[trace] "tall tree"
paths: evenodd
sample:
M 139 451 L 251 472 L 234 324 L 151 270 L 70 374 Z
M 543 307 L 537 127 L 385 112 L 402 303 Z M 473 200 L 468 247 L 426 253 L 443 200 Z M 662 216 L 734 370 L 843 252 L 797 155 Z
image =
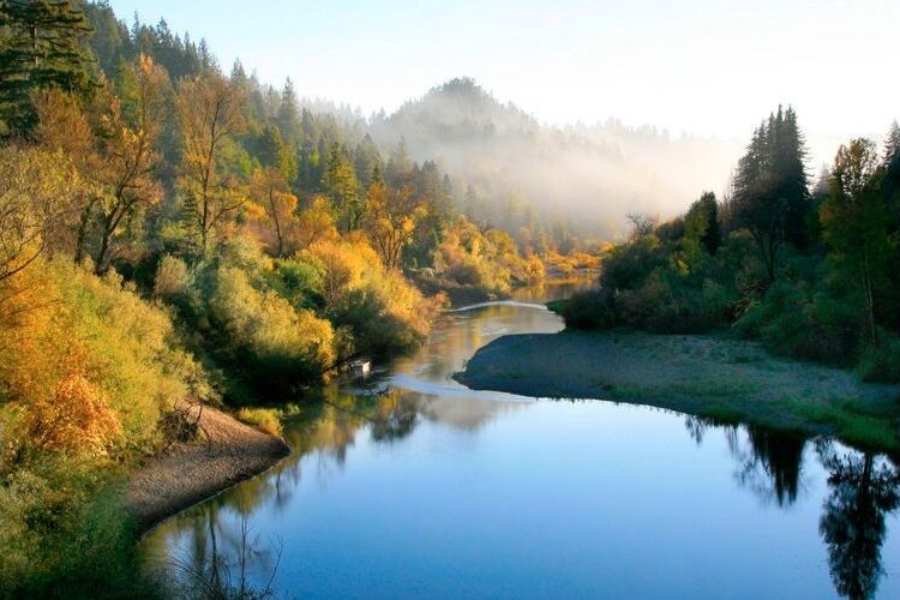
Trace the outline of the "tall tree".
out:
M 6 0 L 0 3 L 0 120 L 9 131 L 30 132 L 36 123 L 36 116 L 30 101 L 31 91 L 51 87 L 57 87 L 73 93 L 85 92 L 92 87 L 92 66 L 89 53 L 82 40 L 92 31 L 79 3 L 68 0 Z
M 779 107 L 778 112 L 771 115 L 755 132 L 745 155 L 740 159 L 734 179 L 734 190 L 731 209 L 736 226 L 746 228 L 753 236 L 770 281 L 775 281 L 778 256 L 785 241 L 801 246 L 805 244 L 805 222 L 810 205 L 807 178 L 803 163 L 805 152 L 803 138 L 797 124 L 796 114 L 790 106 L 785 112 Z
M 125 99 L 131 105 L 130 116 L 122 107 L 122 101 L 116 97 L 109 98 L 109 109 L 102 121 L 103 142 L 102 155 L 104 165 L 98 177 L 109 187 L 98 208 L 99 238 L 94 257 L 95 271 L 100 274 L 106 271 L 114 254 L 116 239 L 125 220 L 133 218 L 140 210 L 150 207 L 159 201 L 161 193 L 153 173 L 159 158 L 155 146 L 162 126 L 163 96 L 168 74 L 147 55 L 139 55 L 137 63 L 127 68 L 134 84 Z
M 175 103 L 179 115 L 183 133 L 183 155 L 179 185 L 185 199 L 185 214 L 189 226 L 195 235 L 200 254 L 205 256 L 208 250 L 209 239 L 214 229 L 224 219 L 235 212 L 246 202 L 246 198 L 232 187 L 219 165 L 220 152 L 231 137 L 243 129 L 244 123 L 242 112 L 244 99 L 216 69 L 207 69 L 201 76 L 179 82 Z
M 365 210 L 365 202 L 360 193 L 360 186 L 353 167 L 340 144 L 334 142 L 331 147 L 321 185 L 324 192 L 331 200 L 339 219 L 340 227 L 343 231 L 351 231 L 357 229 L 361 226 Z
M 832 251 L 831 256 L 839 272 L 849 280 L 855 282 L 862 295 L 867 333 L 870 342 L 877 343 L 876 308 L 879 294 L 885 278 L 890 247 L 888 232 L 889 217 L 883 196 L 872 182 L 879 164 L 876 147 L 870 139 L 858 138 L 840 147 L 836 156 L 832 173 L 830 194 L 821 207 L 821 220 L 825 239 Z
M 368 213 L 366 223 L 369 236 L 373 246 L 380 255 L 386 268 L 390 270 L 397 269 L 401 266 L 401 260 L 404 248 L 412 242 L 418 225 L 428 213 L 425 203 L 417 202 L 410 187 L 406 186 L 398 190 L 389 189 L 383 181 L 374 181 L 368 190 L 367 203 Z

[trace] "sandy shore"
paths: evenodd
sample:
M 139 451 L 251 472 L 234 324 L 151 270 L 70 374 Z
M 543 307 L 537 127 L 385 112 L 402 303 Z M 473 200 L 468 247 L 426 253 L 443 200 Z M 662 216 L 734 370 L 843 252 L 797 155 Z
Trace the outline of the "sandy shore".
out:
M 584 333 L 567 331 L 560 334 L 510 335 L 498 339 L 479 350 L 455 378 L 469 387 L 507 392 L 534 397 L 600 399 L 655 406 L 689 414 L 806 432 L 835 434 L 852 443 L 892 451 L 900 449 L 900 386 L 863 384 L 847 371 L 772 357 L 757 344 L 724 336 L 653 335 L 635 332 Z
M 146 529 L 179 512 L 269 468 L 290 453 L 290 449 L 282 439 L 268 435 L 237 421 L 230 416 L 209 406 L 203 406 L 200 424 L 209 439 L 195 444 L 176 444 L 163 455 L 153 459 L 132 477 L 126 493 L 126 507 L 138 520 L 142 528 Z M 191 407 L 191 416 L 196 417 L 200 407 Z

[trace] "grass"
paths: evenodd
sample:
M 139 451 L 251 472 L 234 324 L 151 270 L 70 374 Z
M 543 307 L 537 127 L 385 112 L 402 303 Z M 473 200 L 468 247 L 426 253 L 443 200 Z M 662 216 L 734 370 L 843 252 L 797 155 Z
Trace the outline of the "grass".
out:
M 802 432 L 809 435 L 830 434 L 861 448 L 890 452 L 900 451 L 900 386 L 860 383 L 851 372 L 776 358 L 765 352 L 759 345 L 719 334 L 698 336 L 684 335 L 663 336 L 622 330 L 606 333 L 565 332 L 551 335 L 543 334 L 507 336 L 490 343 L 468 361 L 464 372 L 456 375 L 457 380 L 476 389 L 489 389 L 531 396 L 610 400 L 648 405 L 730 422 L 744 422 L 781 430 Z
M 280 412 L 278 409 L 266 408 L 249 408 L 246 407 L 239 409 L 236 415 L 237 419 L 242 422 L 257 428 L 264 433 L 275 436 L 280 436 L 282 433 L 282 426 Z

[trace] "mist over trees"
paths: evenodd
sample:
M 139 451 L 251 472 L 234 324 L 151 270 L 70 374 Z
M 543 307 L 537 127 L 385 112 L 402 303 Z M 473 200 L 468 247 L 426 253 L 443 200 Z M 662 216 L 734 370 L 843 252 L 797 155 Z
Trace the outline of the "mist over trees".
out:
M 608 328 L 624 324 L 658 332 L 699 332 L 728 326 L 744 337 L 760 340 L 777 353 L 856 369 L 862 379 L 900 382 L 900 320 L 897 316 L 900 286 L 896 275 L 900 270 L 900 194 L 898 188 L 900 128 L 893 123 L 881 153 L 874 141 L 859 137 L 838 148 L 831 167 L 824 170 L 812 191 L 804 168 L 805 146 L 794 109 L 780 107 L 758 126 L 737 166 L 733 188 L 719 203 L 711 192 L 704 193 L 682 216 L 660 223 L 639 214 L 631 216 L 635 228 L 629 242 L 613 247 L 603 262 L 599 290 L 575 296 L 564 311 L 567 325 L 584 328 Z
M 738 143 L 685 136 L 677 139 L 651 127 L 629 128 L 614 120 L 596 126 L 576 125 L 563 128 L 544 126 L 512 104 L 501 104 L 472 79 L 460 77 L 435 87 L 420 99 L 409 101 L 392 115 L 376 114 L 370 126 L 371 135 L 383 147 L 392 148 L 402 143 L 416 160 L 433 159 L 450 174 L 455 190 L 465 192 L 458 205 L 470 218 L 504 228 L 520 239 L 548 234 L 560 241 L 568 234 L 609 239 L 623 237 L 627 230 L 625 213 L 636 212 L 672 217 L 702 189 L 723 189 L 730 170 L 742 150 Z

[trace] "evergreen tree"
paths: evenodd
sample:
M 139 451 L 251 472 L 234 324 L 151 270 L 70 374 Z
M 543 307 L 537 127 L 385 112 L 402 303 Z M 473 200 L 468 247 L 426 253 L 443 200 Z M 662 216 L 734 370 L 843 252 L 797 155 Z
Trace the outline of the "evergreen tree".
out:
M 35 113 L 30 102 L 30 93 L 34 90 L 50 87 L 58 87 L 70 93 L 83 93 L 92 88 L 92 67 L 87 47 L 81 41 L 90 33 L 91 28 L 80 6 L 68 0 L 6 0 L 0 3 L 0 99 L 0 130 L 28 132 L 36 125 Z
M 336 142 L 331 145 L 326 168 L 322 178 L 322 188 L 331 201 L 339 219 L 340 228 L 344 231 L 351 231 L 357 229 L 361 226 L 365 208 L 365 202 L 360 192 L 360 186 L 352 166 L 342 146 Z
M 796 114 L 790 106 L 785 112 L 779 107 L 778 112 L 771 115 L 755 132 L 746 154 L 740 159 L 734 181 L 733 211 L 736 226 L 748 229 L 754 238 L 770 280 L 775 280 L 777 257 L 785 241 L 801 247 L 806 245 L 806 217 L 810 207 L 808 182 L 803 163 L 805 152 L 804 142 L 797 124 Z
M 290 148 L 294 148 L 300 140 L 301 136 L 301 124 L 297 98 L 292 80 L 288 77 L 282 91 L 276 119 L 281 136 L 285 143 Z

